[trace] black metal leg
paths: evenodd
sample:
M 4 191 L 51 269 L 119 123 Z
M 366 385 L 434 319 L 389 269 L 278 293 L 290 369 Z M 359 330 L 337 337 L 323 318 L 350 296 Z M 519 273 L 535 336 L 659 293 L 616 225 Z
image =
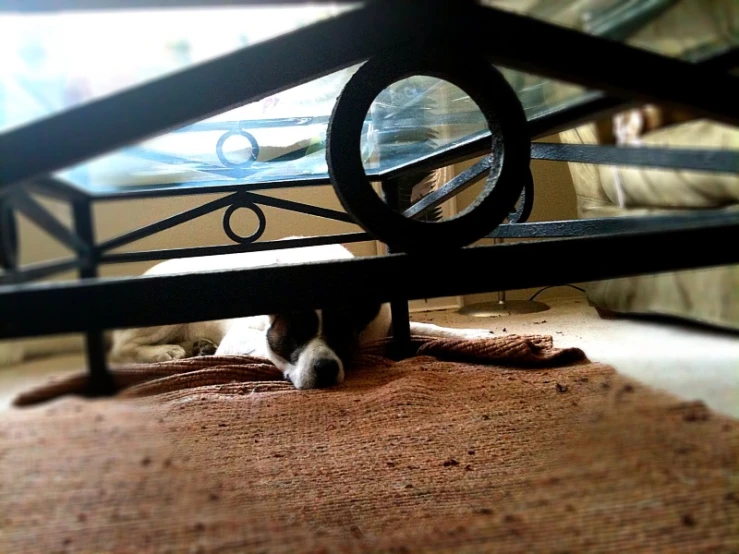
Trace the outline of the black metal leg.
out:
M 12 205 L 7 201 L 5 197 L 0 196 L 0 266 L 5 270 L 12 270 L 17 269 L 17 254 L 18 250 L 17 227 Z
M 410 348 L 410 321 L 408 300 L 402 299 L 398 299 L 391 302 L 393 337 L 395 345 L 399 352 L 406 353 Z
M 89 376 L 87 392 L 89 396 L 101 396 L 110 395 L 115 392 L 115 385 L 107 366 L 106 357 L 104 332 L 102 329 L 88 330 L 85 334 L 86 352 Z M 98 254 L 95 245 L 93 216 L 91 203 L 89 199 L 77 199 L 72 202 L 76 234 L 89 246 L 88 254 L 85 258 L 79 272 L 80 278 L 92 278 L 98 276 Z
M 105 339 L 103 331 L 88 331 L 85 336 L 86 353 L 88 362 L 88 371 L 89 375 L 88 388 L 88 396 L 103 396 L 112 395 L 115 391 L 115 386 L 111 375 L 108 369 L 106 359 Z
M 404 298 L 398 298 L 391 301 L 392 326 L 395 355 L 401 357 L 407 355 L 410 350 L 410 321 L 408 300 Z M 399 208 L 397 189 L 391 181 L 385 181 L 381 184 L 386 203 L 392 207 Z

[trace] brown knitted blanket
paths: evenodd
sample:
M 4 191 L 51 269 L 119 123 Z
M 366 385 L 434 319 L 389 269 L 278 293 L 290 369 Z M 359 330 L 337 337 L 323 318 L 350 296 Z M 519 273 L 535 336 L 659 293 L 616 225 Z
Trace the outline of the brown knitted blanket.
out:
M 281 372 L 268 360 L 249 356 L 205 356 L 152 364 L 127 364 L 110 368 L 120 396 L 132 397 L 153 395 L 163 392 L 217 384 L 260 382 L 259 390 L 288 390 L 293 387 L 283 380 Z M 585 354 L 578 348 L 554 348 L 551 336 L 531 335 L 527 336 L 508 335 L 481 340 L 439 339 L 423 337 L 411 337 L 411 351 L 417 356 L 433 356 L 444 360 L 475 363 L 493 363 L 518 366 L 524 368 L 553 367 L 585 359 Z M 15 406 L 26 406 L 49 400 L 65 394 L 84 395 L 88 378 L 85 372 L 58 380 L 52 379 L 49 383 L 21 394 L 14 401 Z M 366 347 L 353 364 L 353 369 L 359 370 L 374 365 L 391 365 L 392 339 L 387 339 Z
M 580 350 L 555 350 L 547 337 L 504 338 L 464 344 L 421 340 L 417 355 L 397 362 L 384 355 L 381 344 L 366 353 L 341 386 L 325 390 L 299 391 L 280 381 L 272 368 L 258 359 L 207 358 L 115 370 L 121 390 L 119 397 L 92 400 L 73 396 L 3 413 L 0 417 L 0 552 L 150 553 L 341 552 L 646 552 L 739 552 L 739 423 L 713 413 L 700 403 L 680 401 L 619 377 L 610 367 L 585 361 Z M 508 354 L 496 362 L 484 356 L 501 355 L 506 345 Z M 464 350 L 467 362 L 449 361 Z

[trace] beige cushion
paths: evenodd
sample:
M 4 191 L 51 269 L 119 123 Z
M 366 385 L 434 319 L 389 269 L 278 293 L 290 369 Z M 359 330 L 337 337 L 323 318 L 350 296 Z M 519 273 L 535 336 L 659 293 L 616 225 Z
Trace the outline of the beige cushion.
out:
M 700 322 L 705 324 L 739 330 L 739 266 L 722 267 L 607 280 L 587 284 L 587 295 L 590 302 L 599 307 L 618 313 L 628 313 L 648 315 L 665 315 Z
M 590 215 L 593 210 L 604 209 L 614 204 L 602 188 L 599 167 L 595 164 L 575 163 L 567 162 L 569 167 L 575 187 L 578 213 L 581 218 L 594 217 L 603 217 Z M 571 144 L 597 144 L 595 124 L 587 124 L 574 129 L 561 132 L 559 136 L 561 142 Z
M 684 212 L 688 210 L 724 207 L 731 210 L 739 210 L 739 172 L 733 174 L 627 167 L 600 166 L 592 164 L 569 163 L 577 197 L 579 217 L 584 218 L 607 217 L 628 217 Z M 739 265 L 606 280 L 586 284 L 588 298 L 595 306 L 619 313 L 668 315 L 739 330 Z M 739 26 L 739 4 L 734 0 L 682 0 L 630 39 L 631 45 L 673 56 L 680 56 L 708 45 L 730 45 L 735 42 L 736 30 Z M 739 150 L 739 129 L 707 121 L 699 120 L 653 131 L 641 137 L 641 143 L 650 146 Z M 595 125 L 589 124 L 559 134 L 563 143 L 598 144 Z M 635 256 L 648 256 L 649 252 L 635 252 Z M 706 247 L 731 247 L 727 245 L 706 245 Z
M 626 206 L 617 205 L 613 175 L 614 168 L 591 164 L 569 163 L 577 196 L 579 217 L 584 218 L 609 217 L 629 217 L 675 213 L 685 213 L 686 209 L 705 208 L 728 205 L 726 210 L 739 210 L 739 184 L 735 175 L 718 175 L 667 170 L 631 169 L 619 168 Z M 586 284 L 587 296 L 591 303 L 600 308 L 624 314 L 667 315 L 739 331 L 739 265 L 733 265 L 598 281 Z M 666 128 L 650 134 L 650 141 L 660 140 L 673 146 L 689 139 L 692 145 L 699 144 L 703 147 L 720 146 L 718 136 L 731 137 L 731 141 L 737 141 L 737 132 L 720 125 L 699 121 L 671 128 Z M 598 143 L 594 125 L 588 124 L 559 134 L 562 142 L 592 144 Z M 739 144 L 732 142 L 733 148 L 739 149 Z M 647 251 L 637 255 L 648 255 Z
M 722 173 L 636 167 L 599 166 L 598 170 L 603 191 L 612 203 L 621 207 L 704 208 L 727 206 L 739 201 L 739 173 Z M 652 131 L 641 137 L 640 142 L 645 146 L 681 148 L 701 148 L 739 151 L 739 129 L 704 120 L 698 120 Z M 632 145 L 640 144 L 635 141 Z
M 596 306 L 618 313 L 666 315 L 697 321 L 706 324 L 739 330 L 739 265 L 725 266 L 627 277 L 587 283 L 585 287 L 589 301 Z M 643 215 L 658 215 L 668 213 L 664 210 L 645 209 L 625 210 L 612 206 L 590 211 L 589 217 L 631 217 Z M 739 212 L 739 204 L 725 209 Z M 648 252 L 635 252 L 635 256 L 649 256 Z M 671 209 L 669 213 L 681 213 Z

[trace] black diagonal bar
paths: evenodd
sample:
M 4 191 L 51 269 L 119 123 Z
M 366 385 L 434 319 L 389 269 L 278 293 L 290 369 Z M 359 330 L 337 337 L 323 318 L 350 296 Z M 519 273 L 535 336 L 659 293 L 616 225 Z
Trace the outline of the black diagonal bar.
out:
M 402 254 L 326 262 L 166 276 L 151 276 L 72 283 L 58 283 L 0 287 L 0 336 L 5 338 L 102 329 L 199 321 L 332 306 L 363 300 L 388 301 L 399 297 L 415 299 L 523 288 L 738 263 L 739 251 L 729 248 L 706 248 L 701 245 L 720 243 L 730 236 L 739 236 L 739 221 L 729 224 L 658 232 L 651 234 L 630 234 L 517 243 L 467 248 L 445 254 L 443 258 Z M 635 257 L 636 251 L 649 252 L 649 256 Z M 392 275 L 403 276 L 399 279 L 387 279 Z
M 243 198 L 243 194 L 238 192 L 222 198 L 217 199 L 192 209 L 188 210 L 154 223 L 105 241 L 97 246 L 102 253 L 142 239 L 213 212 L 224 207 L 229 206 L 241 198 Z
M 529 120 L 529 128 L 532 139 L 539 139 L 569 129 L 597 118 L 605 117 L 638 105 L 639 101 L 604 95 L 600 93 L 592 93 L 588 99 Z M 378 179 L 390 179 L 409 171 L 430 171 L 449 164 L 477 157 L 486 152 L 489 146 L 489 139 L 486 133 L 479 137 L 449 146 L 440 148 L 427 155 L 382 171 L 377 174 Z M 713 71 L 727 71 L 739 66 L 739 48 L 732 48 L 722 53 L 698 62 L 701 67 Z
M 357 223 L 348 213 L 330 209 L 311 205 L 294 201 L 258 194 L 250 193 L 245 193 L 244 197 L 256 204 L 273 207 L 280 209 L 311 215 L 337 221 L 349 223 Z
M 258 44 L 169 76 L 84 105 L 0 135 L 0 188 L 15 182 L 30 180 L 126 145 L 265 97 L 359 62 L 402 38 L 406 40 L 425 33 L 436 25 L 442 27 L 445 19 L 415 2 L 398 3 L 389 10 L 386 2 L 373 2 L 367 6 Z M 424 25 L 418 25 L 419 14 L 423 14 Z
M 493 8 L 477 7 L 473 16 L 465 20 L 468 40 L 494 63 L 603 91 L 615 96 L 680 107 L 732 125 L 739 124 L 739 80 L 721 72 L 708 70 L 695 64 L 656 54 L 619 43 Z
M 599 164 L 706 171 L 735 174 L 739 172 L 739 152 L 723 150 L 662 148 L 652 147 L 623 147 L 590 145 L 544 143 L 532 143 L 532 159 Z M 481 179 L 490 167 L 492 156 L 488 155 L 435 191 L 429 194 L 414 204 L 403 213 L 407 217 L 415 218 L 463 191 Z
M 422 216 L 429 210 L 442 204 L 449 199 L 465 190 L 477 182 L 484 177 L 484 173 L 489 170 L 492 164 L 493 158 L 490 154 L 466 170 L 456 176 L 438 189 L 427 195 L 407 209 L 403 213 L 404 217 L 414 218 Z
M 101 257 L 101 263 L 125 263 L 160 260 L 175 258 L 198 257 L 282 249 L 337 244 L 346 244 L 373 240 L 369 234 L 362 232 L 358 233 L 348 233 L 293 239 L 288 239 L 268 241 L 245 244 L 190 247 L 106 254 Z
M 77 253 L 81 254 L 85 254 L 90 250 L 83 240 L 57 220 L 57 218 L 31 197 L 21 191 L 17 191 L 10 199 L 12 205 L 36 225 L 47 233 L 53 238 Z

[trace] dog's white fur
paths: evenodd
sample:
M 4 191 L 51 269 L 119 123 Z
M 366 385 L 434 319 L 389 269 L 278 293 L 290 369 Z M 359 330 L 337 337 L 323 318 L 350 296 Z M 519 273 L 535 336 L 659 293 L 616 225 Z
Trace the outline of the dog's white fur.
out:
M 213 321 L 120 330 L 114 332 L 111 359 L 117 362 L 157 362 L 183 358 L 189 354 L 184 346 L 193 342 L 205 340 L 218 345 L 215 355 L 252 355 L 269 359 L 299 388 L 314 388 L 317 378 L 312 368 L 316 359 L 334 359 L 340 367 L 336 382 L 344 381 L 343 363 L 321 337 L 322 312 L 318 309 L 319 333 L 302 351 L 297 361 L 289 362 L 271 350 L 267 341 L 267 333 L 275 316 L 268 315 Z M 153 267 L 144 275 L 178 274 L 218 270 L 252 268 L 262 266 L 348 259 L 354 256 L 341 244 L 214 256 L 168 260 Z M 439 337 L 478 338 L 491 335 L 489 330 L 443 328 L 432 324 L 411 322 L 411 333 L 415 335 Z M 389 304 L 384 304 L 377 315 L 359 336 L 359 347 L 391 335 L 391 313 Z

